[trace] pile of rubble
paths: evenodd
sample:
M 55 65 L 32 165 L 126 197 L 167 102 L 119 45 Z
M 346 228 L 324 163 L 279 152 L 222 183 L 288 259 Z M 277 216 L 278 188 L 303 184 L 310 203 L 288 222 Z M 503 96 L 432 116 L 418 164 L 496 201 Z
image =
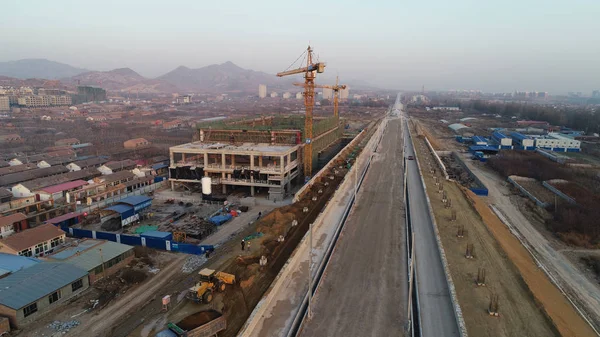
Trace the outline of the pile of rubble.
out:
M 175 222 L 163 224 L 158 228 L 159 231 L 174 232 L 184 232 L 187 237 L 193 238 L 198 240 L 202 240 L 211 234 L 216 230 L 216 225 L 211 222 L 201 218 L 192 215 L 182 220 Z
M 70 330 L 80 325 L 80 322 L 76 320 L 67 321 L 63 322 L 56 320 L 49 324 L 48 327 L 52 329 L 57 332 L 61 332 L 66 333 Z
M 188 274 L 192 273 L 193 272 L 202 266 L 206 261 L 207 260 L 205 256 L 191 255 L 185 261 L 183 266 L 182 267 L 182 272 Z

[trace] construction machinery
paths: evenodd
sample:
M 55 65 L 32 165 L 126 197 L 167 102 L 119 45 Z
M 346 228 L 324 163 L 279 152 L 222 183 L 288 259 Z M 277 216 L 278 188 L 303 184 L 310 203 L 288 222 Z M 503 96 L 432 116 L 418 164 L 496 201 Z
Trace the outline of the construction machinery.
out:
M 196 285 L 190 288 L 186 297 L 191 300 L 198 303 L 210 303 L 213 299 L 214 292 L 223 292 L 226 288 L 226 286 L 235 284 L 235 276 L 231 274 L 219 271 L 219 272 L 212 269 L 204 268 L 199 272 L 200 278 Z
M 338 106 L 339 108 L 340 90 L 344 90 L 348 87 L 345 85 L 340 85 L 339 83 L 339 79 L 340 78 L 336 77 L 336 84 L 334 85 L 319 85 L 315 84 L 314 86 L 315 88 L 330 89 L 333 91 L 334 95 L 334 115 L 337 119 L 339 117 Z M 306 83 L 294 83 L 295 87 L 296 86 L 304 87 Z
M 305 53 L 306 63 L 305 67 L 284 71 L 276 74 L 280 77 L 299 74 L 304 74 L 305 81 L 304 86 L 304 95 L 306 116 L 305 119 L 305 131 L 304 164 L 304 173 L 306 177 L 310 177 L 312 174 L 312 148 L 313 126 L 313 112 L 315 88 L 314 81 L 317 73 L 324 73 L 325 63 L 319 62 L 313 62 L 313 51 L 309 45 Z M 298 59 L 304 55 L 303 53 Z

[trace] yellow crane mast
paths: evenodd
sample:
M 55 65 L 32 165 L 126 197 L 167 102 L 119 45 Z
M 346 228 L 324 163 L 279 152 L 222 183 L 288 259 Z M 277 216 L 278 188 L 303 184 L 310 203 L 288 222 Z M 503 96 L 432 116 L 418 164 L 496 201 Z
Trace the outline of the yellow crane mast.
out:
M 304 86 L 304 95 L 306 116 L 305 119 L 305 129 L 304 166 L 304 173 L 306 177 L 310 177 L 312 174 L 312 148 L 313 126 L 313 114 L 315 86 L 314 82 L 317 73 L 324 73 L 325 63 L 319 62 L 313 63 L 313 51 L 309 45 L 306 52 L 306 66 L 297 69 L 284 71 L 276 74 L 281 77 L 298 74 L 304 74 L 305 81 Z
M 336 78 L 336 84 L 334 85 L 321 85 L 315 84 L 314 87 L 317 88 L 323 88 L 330 89 L 333 91 L 334 95 L 334 115 L 336 118 L 339 117 L 339 111 L 338 113 L 339 105 L 340 91 L 345 89 L 348 87 L 345 85 L 339 85 L 339 80 L 337 76 Z M 304 87 L 306 85 L 303 83 L 294 83 L 295 87 L 296 86 Z

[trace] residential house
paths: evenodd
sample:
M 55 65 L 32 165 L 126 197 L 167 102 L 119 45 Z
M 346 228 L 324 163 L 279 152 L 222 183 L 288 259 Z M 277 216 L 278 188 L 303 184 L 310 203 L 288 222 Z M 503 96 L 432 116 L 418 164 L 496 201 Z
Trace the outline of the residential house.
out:
M 73 297 L 89 288 L 88 272 L 71 264 L 63 263 L 42 262 L 20 270 L 0 279 L 0 315 L 8 317 L 13 328 L 21 328 Z
M 148 146 L 152 143 L 143 138 L 134 138 L 136 139 L 131 139 L 124 142 L 123 145 L 125 149 L 132 149 L 143 148 Z
M 99 167 L 108 161 L 107 159 L 100 157 L 93 157 L 95 158 L 90 158 L 88 159 L 75 161 L 65 166 L 71 171 L 79 171 L 86 168 L 95 167 Z
M 16 232 L 20 232 L 28 228 L 27 220 L 25 215 L 21 213 L 14 213 L 14 214 L 3 216 L 0 215 L 0 238 L 4 239 L 8 237 Z
M 13 197 L 12 192 L 4 188 L 0 188 L 0 204 L 6 203 L 10 201 Z
M 130 170 L 134 169 L 137 165 L 135 161 L 128 159 L 120 161 L 112 161 L 105 164 L 98 168 L 99 171 L 104 175 L 110 174 L 114 172 L 125 170 Z
M 66 234 L 59 228 L 51 224 L 45 224 L 23 231 L 11 235 L 6 238 L 0 240 L 0 252 L 31 257 L 32 255 L 36 257 L 45 255 L 51 252 L 65 242 Z
M 116 186 L 123 183 L 133 180 L 135 176 L 132 172 L 128 171 L 122 171 L 111 174 L 105 175 L 99 176 L 101 177 L 94 178 L 94 182 L 101 184 L 104 184 L 106 188 L 112 186 Z
M 36 164 L 32 163 L 28 163 L 28 164 L 17 165 L 4 167 L 0 168 L 0 176 L 6 175 L 8 174 L 21 172 L 34 169 L 39 168 Z
M 80 142 L 78 139 L 74 138 L 69 138 L 65 139 L 61 139 L 57 140 L 54 142 L 55 146 L 68 146 L 80 144 Z
M 22 143 L 23 141 L 23 139 L 17 134 L 7 134 L 5 135 L 0 135 L 0 143 Z
M 179 120 L 176 120 L 172 121 L 163 123 L 163 129 L 169 130 L 176 129 L 183 127 L 185 124 L 185 123 Z
M 88 271 L 90 280 L 90 284 L 94 284 L 97 280 L 107 277 L 117 272 L 132 261 L 134 257 L 134 247 L 114 242 L 89 239 L 82 240 L 47 257 L 51 261 L 68 263 Z
M 40 200 L 56 200 L 66 198 L 68 193 L 73 192 L 88 184 L 88 182 L 81 180 L 76 180 L 68 182 L 43 188 L 37 191 Z M 69 202 L 69 200 L 66 201 Z

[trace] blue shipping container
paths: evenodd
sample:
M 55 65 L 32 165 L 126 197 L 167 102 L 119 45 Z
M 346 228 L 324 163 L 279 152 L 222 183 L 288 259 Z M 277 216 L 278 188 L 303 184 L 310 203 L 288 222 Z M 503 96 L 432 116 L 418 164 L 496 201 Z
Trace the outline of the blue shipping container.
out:
M 209 219 L 212 222 L 216 225 L 219 226 L 232 219 L 232 215 L 231 214 L 227 214 L 225 215 L 221 215 L 215 216 Z

